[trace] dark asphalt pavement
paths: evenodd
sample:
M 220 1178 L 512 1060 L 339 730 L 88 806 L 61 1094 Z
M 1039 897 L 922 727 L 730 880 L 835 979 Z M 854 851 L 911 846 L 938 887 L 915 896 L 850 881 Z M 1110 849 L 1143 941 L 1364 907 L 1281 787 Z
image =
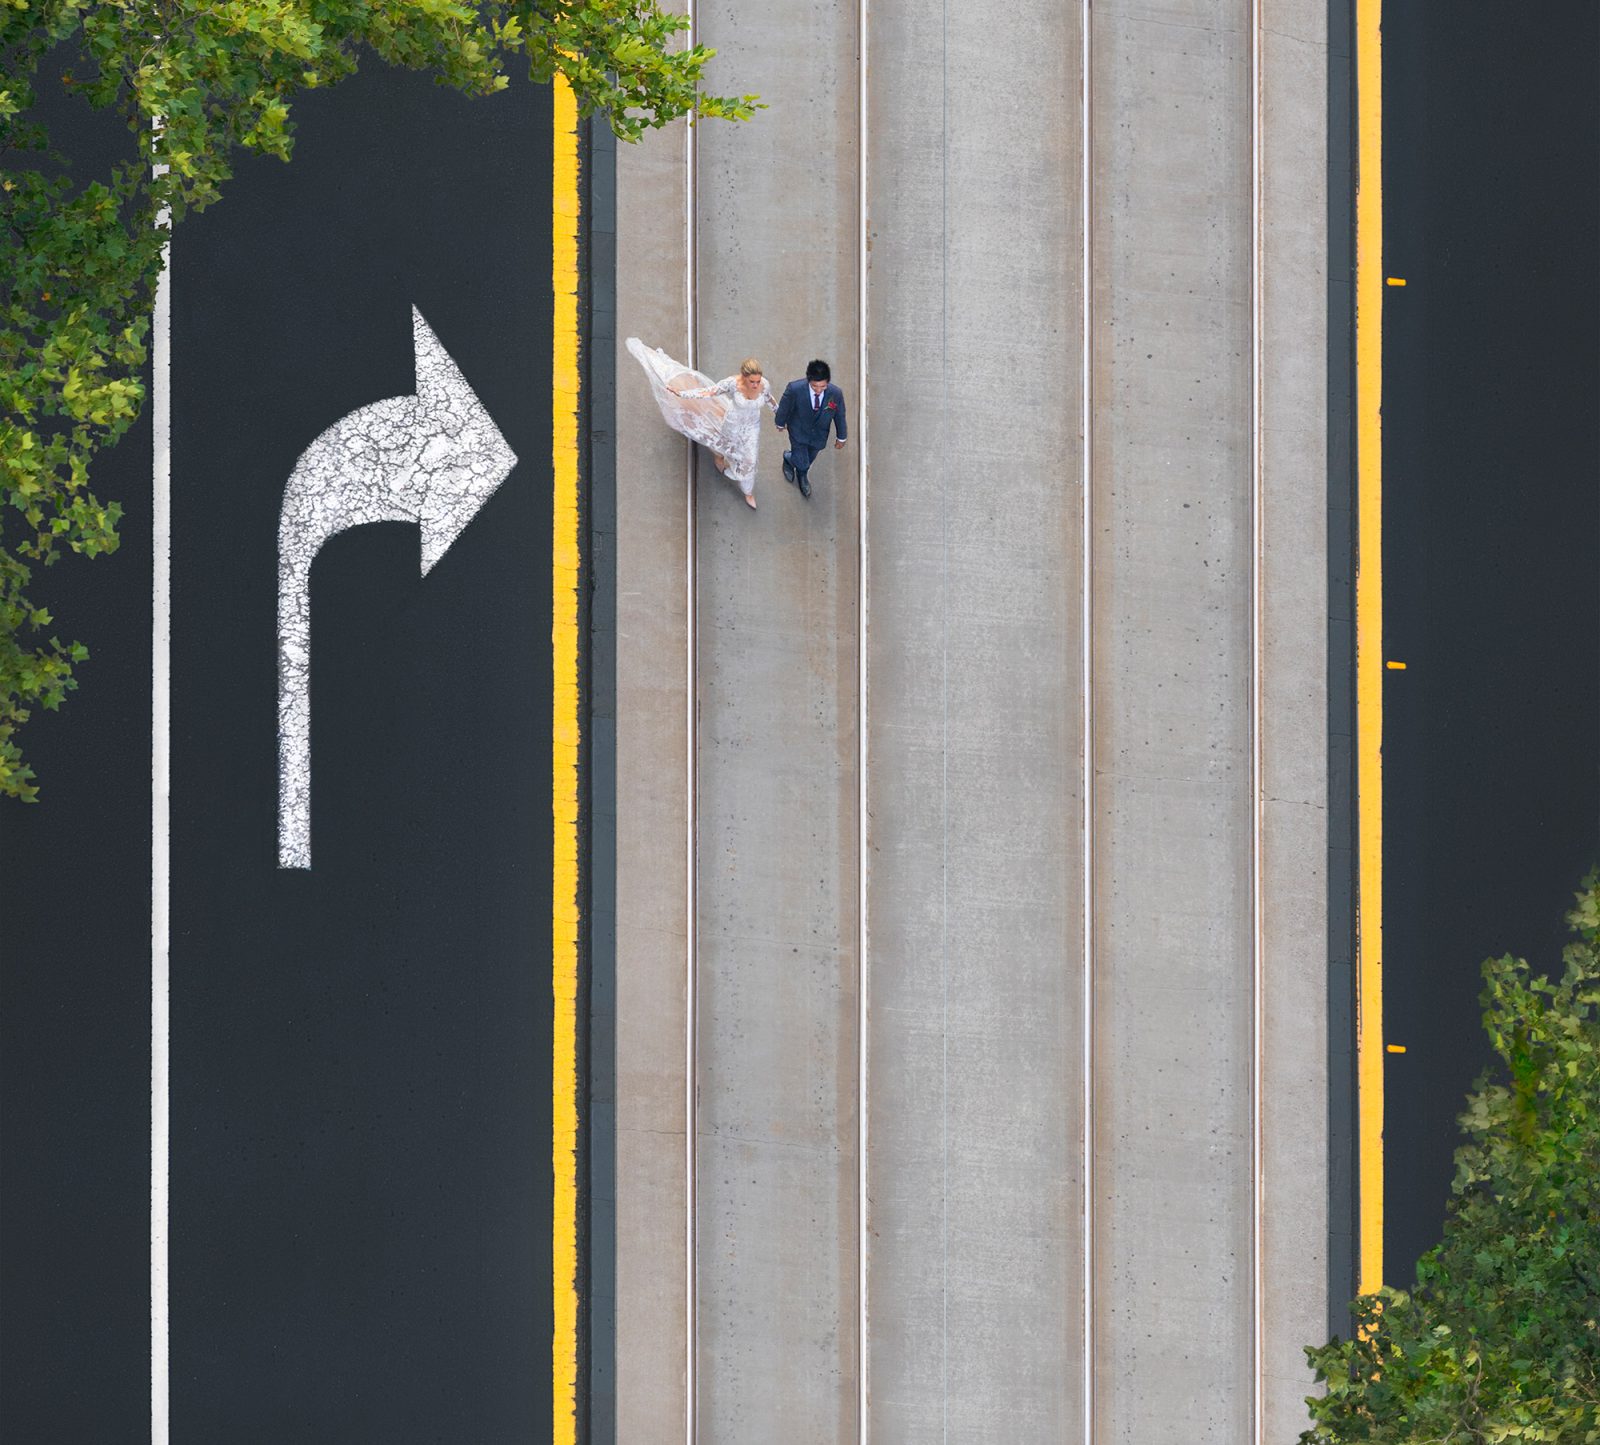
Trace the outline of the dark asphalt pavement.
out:
M 293 1440 L 538 1440 L 550 1431 L 551 127 L 549 91 L 516 82 L 501 96 L 473 102 L 369 58 L 357 78 L 298 100 L 293 163 L 244 156 L 220 204 L 180 225 L 174 245 L 171 1028 L 171 1391 L 173 1439 L 271 1445 Z M 6 1310 L 0 1405 L 7 1440 L 118 1441 L 149 1439 L 151 422 L 97 463 L 96 490 L 128 507 L 119 556 L 59 567 L 39 592 L 94 653 L 60 718 L 41 717 L 26 740 L 46 787 L 36 809 L 3 802 L 6 948 L 0 975 L 0 1281 Z M 385 522 L 334 536 L 311 571 L 314 868 L 277 867 L 276 620 L 278 513 L 295 460 L 320 432 L 359 406 L 414 392 L 412 306 L 418 307 L 521 460 L 425 578 L 416 524 Z M 73 118 L 77 152 L 130 144 L 115 122 Z
M 63 640 L 82 640 L 92 655 L 78 671 L 79 687 L 56 713 L 37 712 L 20 739 L 41 785 L 37 805 L 0 798 L 0 1309 L 0 1433 L 9 1441 L 135 1441 L 147 1438 L 150 1384 L 149 1336 L 150 986 L 151 423 L 148 411 L 116 447 L 95 459 L 90 486 L 102 501 L 124 504 L 119 552 L 89 561 L 70 557 L 34 573 L 33 600 L 50 608 Z M 111 164 L 135 156 L 135 140 L 115 116 L 93 111 L 47 80 L 40 86 L 41 108 L 58 147 L 73 158 L 74 185 L 109 176 Z M 72 60 L 56 56 L 41 73 L 70 67 Z
M 297 102 L 299 137 L 292 164 L 247 158 L 223 203 L 181 228 L 174 245 L 174 499 L 172 1057 L 172 1358 L 174 1438 L 229 1441 L 538 1439 L 548 1428 L 550 1201 L 550 117 L 548 92 L 525 85 L 477 102 L 370 61 L 355 79 Z M 427 577 L 420 576 L 418 526 L 389 521 L 340 533 L 323 546 L 311 574 L 312 869 L 277 868 L 276 627 L 278 513 L 295 460 L 323 430 L 360 406 L 414 392 L 412 306 L 419 308 L 520 461 Z
M 1464 1094 L 1491 1056 L 1479 1022 L 1480 962 L 1510 951 L 1558 969 L 1566 909 L 1579 879 L 1600 857 L 1600 268 L 1600 8 L 1584 0 L 1541 5 L 1433 0 L 1384 7 L 1384 270 L 1407 285 L 1385 288 L 1384 433 L 1385 656 L 1406 666 L 1385 674 L 1385 1037 L 1407 1051 L 1387 1056 L 1385 1274 L 1391 1284 L 1409 1283 L 1416 1258 L 1439 1238 Z

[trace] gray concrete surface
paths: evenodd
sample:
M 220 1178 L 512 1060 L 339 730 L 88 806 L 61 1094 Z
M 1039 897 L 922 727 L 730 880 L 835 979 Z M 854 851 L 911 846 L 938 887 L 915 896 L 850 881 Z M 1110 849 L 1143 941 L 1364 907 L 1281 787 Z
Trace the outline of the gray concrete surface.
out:
M 617 699 L 616 1340 L 617 1440 L 632 1445 L 678 1445 L 685 1437 L 688 1344 L 686 1110 L 688 788 L 687 443 L 662 426 L 637 363 L 619 345 L 617 359 Z M 637 333 L 681 354 L 687 343 L 684 134 L 678 127 L 617 148 L 617 338 Z
M 852 442 L 815 463 L 809 503 L 779 473 L 783 436 L 765 421 L 755 511 L 703 460 L 699 504 L 699 682 L 698 1414 L 700 1439 L 719 1442 L 811 1442 L 854 1438 L 857 1408 L 857 590 L 857 446 Z M 720 378 L 755 354 L 778 390 L 815 356 L 828 360 L 850 406 L 859 401 L 857 320 L 856 19 L 853 4 L 754 7 L 736 0 L 701 0 L 698 36 L 722 55 L 738 89 L 759 91 L 769 107 L 746 126 L 706 125 L 699 136 L 699 367 Z
M 1329 1161 L 1328 959 L 1327 576 L 1327 495 L 1324 485 L 1328 430 L 1327 345 L 1327 6 L 1320 0 L 1264 0 L 1262 47 L 1262 343 L 1262 900 L 1263 1003 L 1262 1060 L 1262 1439 L 1291 1442 L 1303 1427 L 1311 1384 L 1302 1349 L 1326 1338 L 1328 1317 Z
M 917 6 L 874 4 L 870 14 L 869 525 L 869 1330 L 870 1432 L 874 1442 L 997 1441 L 1049 1445 L 1082 1439 L 1082 1055 L 1080 242 L 1079 10 L 1052 0 L 1023 0 L 1003 7 L 950 7 L 945 22 Z
M 1039 0 L 981 10 L 874 0 L 869 15 L 867 414 L 856 373 L 856 10 L 805 0 L 780 10 L 702 6 L 699 38 L 718 49 L 718 88 L 761 91 L 770 109 L 742 127 L 701 131 L 698 224 L 699 366 L 719 376 L 760 355 L 780 384 L 812 353 L 844 384 L 857 432 L 819 464 L 809 505 L 777 476 L 777 435 L 768 429 L 755 513 L 703 462 L 698 483 L 697 1439 L 738 1445 L 858 1439 L 857 1390 L 874 1441 L 1083 1441 L 1078 8 Z M 1323 150 L 1322 17 L 1312 0 L 1264 0 L 1261 795 L 1252 791 L 1252 193 L 1249 7 L 1245 0 L 1108 1 L 1095 7 L 1090 159 L 1093 171 L 1093 1441 L 1235 1445 L 1293 1438 L 1309 1386 L 1299 1352 L 1326 1320 Z M 683 460 L 627 361 L 619 398 L 619 1440 L 680 1441 L 685 1429 Z M 684 332 L 681 128 L 619 157 L 619 330 L 674 346 Z M 1256 1421 L 1252 826 L 1262 818 L 1262 1418 Z M 868 1091 L 867 1338 L 857 1338 L 857 970 L 865 967 Z M 857 712 L 856 443 L 868 431 L 868 711 Z M 867 958 L 857 959 L 856 727 L 866 727 Z
M 1253 1438 L 1253 1394 L 1251 607 L 1251 110 L 1247 0 L 1103 1 L 1092 17 L 1093 345 L 1095 912 L 1095 1439 L 1132 1445 L 1230 1445 Z

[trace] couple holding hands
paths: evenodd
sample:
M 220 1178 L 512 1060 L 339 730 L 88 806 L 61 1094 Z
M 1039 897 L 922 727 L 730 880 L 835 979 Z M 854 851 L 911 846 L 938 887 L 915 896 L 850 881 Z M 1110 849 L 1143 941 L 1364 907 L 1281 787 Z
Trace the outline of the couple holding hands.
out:
M 663 417 L 671 428 L 712 451 L 718 468 L 739 485 L 748 506 L 755 508 L 754 488 L 762 407 L 772 408 L 776 426 L 788 431 L 789 445 L 784 453 L 783 475 L 810 498 L 809 468 L 816 455 L 826 448 L 830 425 L 835 433 L 835 449 L 843 446 L 848 434 L 842 390 L 832 384 L 828 363 L 815 359 L 807 365 L 805 378 L 789 383 L 778 401 L 754 357 L 743 362 L 738 375 L 717 382 L 672 360 L 660 349 L 647 348 L 636 338 L 628 338 L 627 347 L 644 368 Z

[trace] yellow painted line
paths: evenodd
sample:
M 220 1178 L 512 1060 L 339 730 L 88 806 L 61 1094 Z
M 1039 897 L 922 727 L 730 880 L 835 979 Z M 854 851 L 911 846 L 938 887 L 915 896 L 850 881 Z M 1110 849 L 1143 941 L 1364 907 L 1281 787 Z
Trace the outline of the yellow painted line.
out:
M 1406 670 L 1408 665 L 1404 662 L 1396 661 L 1387 661 L 1386 668 L 1390 670 Z
M 578 600 L 580 553 L 578 490 L 579 427 L 578 240 L 578 116 L 570 84 L 559 73 L 553 82 L 554 120 L 552 207 L 553 362 L 552 451 L 553 473 L 552 596 L 553 709 L 552 718 L 553 911 L 552 916 L 552 1090 L 553 1248 L 552 1445 L 576 1445 L 578 1372 L 578 1162 L 579 1088 L 577 1050 L 579 891 L 579 745 Z
M 1388 1044 L 1385 1051 L 1392 1054 L 1405 1054 L 1407 1051 L 1406 1046 L 1393 1044 Z
M 1382 843 L 1383 629 L 1381 487 L 1382 319 L 1382 0 L 1356 0 L 1356 77 L 1357 83 L 1356 312 L 1357 503 L 1358 511 L 1356 602 L 1358 912 L 1356 985 L 1359 1193 L 1357 1268 L 1359 1292 L 1373 1293 L 1383 1282 L 1384 1157 L 1383 1152 L 1384 1084 L 1382 937 Z
M 1391 277 L 1386 279 L 1386 285 L 1394 287 L 1403 287 L 1407 285 L 1407 281 L 1403 278 L 1397 278 Z

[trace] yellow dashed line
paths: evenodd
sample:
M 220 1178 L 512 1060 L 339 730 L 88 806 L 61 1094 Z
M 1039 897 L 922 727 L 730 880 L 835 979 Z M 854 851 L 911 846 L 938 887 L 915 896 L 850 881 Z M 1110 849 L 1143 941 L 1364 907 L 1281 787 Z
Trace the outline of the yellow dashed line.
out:
M 579 420 L 578 249 L 578 116 L 570 84 L 559 73 L 554 80 L 553 215 L 553 356 L 552 425 L 553 499 L 552 622 L 553 688 L 552 778 L 553 846 L 552 991 L 553 1337 L 552 1341 L 553 1445 L 575 1445 L 577 1428 L 578 1350 L 578 1126 L 577 1025 L 579 890 L 578 842 L 580 706 L 578 663 L 578 598 L 580 554 L 578 491 Z

